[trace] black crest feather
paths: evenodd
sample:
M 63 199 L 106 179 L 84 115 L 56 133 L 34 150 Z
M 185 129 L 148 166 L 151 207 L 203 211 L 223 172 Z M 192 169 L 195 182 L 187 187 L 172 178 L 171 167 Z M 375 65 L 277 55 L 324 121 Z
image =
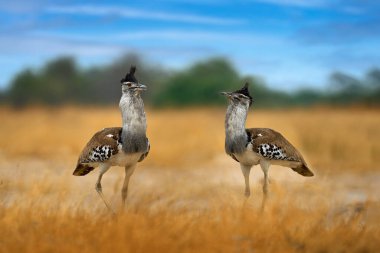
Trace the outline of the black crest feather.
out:
M 127 82 L 131 82 L 138 83 L 138 81 L 135 77 L 134 74 L 136 71 L 136 66 L 131 65 L 130 70 L 122 80 L 121 78 L 121 83 Z
M 132 65 L 130 68 L 130 72 L 128 73 L 133 74 L 134 74 L 136 70 L 136 66 Z
M 247 81 L 244 86 L 240 89 L 234 92 L 235 93 L 239 93 L 251 98 L 252 99 L 252 97 L 250 95 L 248 88 L 249 85 Z
M 250 103 L 251 105 L 253 100 L 250 94 L 248 89 L 249 85 L 249 84 L 247 81 L 244 86 L 240 89 L 234 92 L 235 93 L 239 93 L 244 95 L 250 98 Z

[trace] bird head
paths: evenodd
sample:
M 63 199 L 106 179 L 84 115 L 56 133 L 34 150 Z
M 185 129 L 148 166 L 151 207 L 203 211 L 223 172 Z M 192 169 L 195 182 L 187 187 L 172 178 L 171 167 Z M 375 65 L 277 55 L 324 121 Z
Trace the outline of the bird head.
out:
M 232 102 L 230 103 L 237 104 L 242 104 L 248 107 L 252 106 L 253 100 L 249 92 L 248 87 L 249 85 L 247 81 L 244 86 L 240 89 L 236 91 L 232 92 L 222 92 L 220 93 Z
M 119 82 L 121 82 L 122 90 L 123 93 L 128 92 L 139 93 L 139 92 L 147 90 L 147 87 L 144 85 L 138 82 L 138 81 L 134 75 L 136 71 L 136 67 L 135 66 L 131 66 L 129 73 L 127 73 L 125 77 Z

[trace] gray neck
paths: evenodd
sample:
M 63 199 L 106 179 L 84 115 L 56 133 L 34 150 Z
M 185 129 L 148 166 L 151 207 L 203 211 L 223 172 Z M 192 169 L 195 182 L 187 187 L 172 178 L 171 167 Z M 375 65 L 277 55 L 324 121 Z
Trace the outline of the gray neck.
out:
M 148 146 L 146 135 L 146 131 L 147 127 L 143 101 L 139 94 L 135 94 L 130 91 L 125 91 L 120 100 L 119 106 L 121 111 L 123 124 L 122 131 L 121 139 L 122 143 L 123 151 L 127 153 L 147 152 Z
M 225 146 L 226 153 L 231 154 L 238 154 L 244 152 L 247 142 L 247 134 L 245 128 L 246 119 L 247 117 L 248 107 L 241 104 L 235 104 L 232 102 L 228 105 L 225 121 L 225 131 L 226 135 Z

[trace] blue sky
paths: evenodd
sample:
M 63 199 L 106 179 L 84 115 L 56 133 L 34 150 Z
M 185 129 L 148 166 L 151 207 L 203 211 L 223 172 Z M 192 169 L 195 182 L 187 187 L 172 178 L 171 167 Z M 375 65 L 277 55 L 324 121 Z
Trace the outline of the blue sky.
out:
M 240 72 L 247 75 L 252 74 L 261 77 L 269 86 L 284 90 L 290 90 L 310 86 L 317 88 L 325 87 L 329 74 L 333 71 L 343 71 L 359 77 L 369 69 L 380 66 L 380 1 L 350 0 L 239 0 L 232 1 L 220 0 L 102 1 L 57 1 L 35 0 L 33 1 L 0 1 L 0 87 L 4 88 L 18 71 L 26 67 L 39 68 L 49 59 L 63 55 L 74 55 L 81 66 L 86 67 L 110 62 L 127 52 L 134 52 L 140 54 L 153 63 L 157 63 L 169 68 L 180 69 L 196 61 L 213 56 L 223 56 L 229 58 Z

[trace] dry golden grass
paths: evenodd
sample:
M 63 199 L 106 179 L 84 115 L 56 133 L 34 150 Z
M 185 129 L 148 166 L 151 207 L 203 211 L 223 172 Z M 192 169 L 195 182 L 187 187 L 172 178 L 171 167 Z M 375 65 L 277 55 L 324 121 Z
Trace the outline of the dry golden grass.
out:
M 378 252 L 380 245 L 379 181 L 380 143 L 380 113 L 376 110 L 343 110 L 321 109 L 278 111 L 252 111 L 247 122 L 248 127 L 271 127 L 281 132 L 296 146 L 300 149 L 317 175 L 313 178 L 304 178 L 288 169 L 274 166 L 270 171 L 270 196 L 265 209 L 261 211 L 261 184 L 262 174 L 259 168 L 255 168 L 251 176 L 253 196 L 247 201 L 243 196 L 243 180 L 238 164 L 224 154 L 224 109 L 191 109 L 178 111 L 170 110 L 158 111 L 148 110 L 148 135 L 152 145 L 151 152 L 146 160 L 140 164 L 132 177 L 126 212 L 113 217 L 107 211 L 94 190 L 96 171 L 83 178 L 71 176 L 79 152 L 94 132 L 104 127 L 120 125 L 120 116 L 117 109 L 81 108 L 44 109 L 37 108 L 20 111 L 0 108 L 0 252 L 229 252 Z M 115 209 L 120 210 L 120 190 L 123 178 L 123 169 L 110 169 L 103 179 L 103 190 Z
M 269 127 L 281 132 L 297 147 L 301 150 L 311 167 L 319 171 L 355 170 L 359 171 L 376 169 L 380 161 L 380 130 L 380 110 L 356 110 L 310 109 L 312 110 L 272 111 L 262 111 L 252 110 L 247 121 L 247 127 Z M 6 157 L 36 156 L 48 159 L 75 159 L 85 144 L 95 132 L 105 127 L 114 126 L 120 126 L 121 122 L 119 109 L 82 108 L 48 109 L 32 109 L 21 111 L 14 111 L 3 107 L 0 111 L 1 124 L 0 129 L 0 151 Z M 224 117 L 225 111 L 221 109 L 193 109 L 177 111 L 172 110 L 156 111 L 151 110 L 147 111 L 148 123 L 148 134 L 152 147 L 149 157 L 144 163 L 149 166 L 168 167 L 183 167 L 207 163 L 224 153 Z

